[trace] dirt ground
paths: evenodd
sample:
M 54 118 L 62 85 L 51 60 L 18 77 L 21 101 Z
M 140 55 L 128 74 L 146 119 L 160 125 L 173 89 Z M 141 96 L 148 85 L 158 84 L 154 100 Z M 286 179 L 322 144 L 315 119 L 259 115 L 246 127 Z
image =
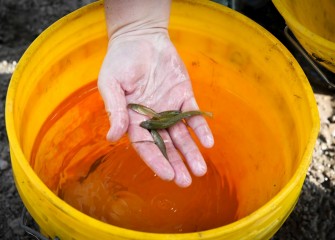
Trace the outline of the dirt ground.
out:
M 321 121 L 321 130 L 315 148 L 312 163 L 310 167 L 297 205 L 292 213 L 283 226 L 272 239 L 335 239 L 335 116 L 335 91 L 327 88 L 316 74 L 301 57 L 287 42 L 283 36 L 282 31 L 285 22 L 274 8 L 270 1 L 266 6 L 257 10 L 245 10 L 244 13 L 269 30 L 292 51 L 302 66 L 313 88 L 319 109 Z M 6 93 L 9 81 L 16 64 L 29 44 L 49 25 L 66 14 L 90 2 L 89 0 L 74 0 L 70 1 L 64 0 L 19 0 L 15 1 L 7 0 L 0 0 L 0 125 L 0 239 L 19 239 L 24 240 L 35 239 L 27 234 L 20 226 L 20 217 L 23 206 L 14 184 L 10 162 L 8 142 L 5 128 L 4 115 L 4 108 Z M 335 75 L 327 72 L 328 77 L 334 81 Z

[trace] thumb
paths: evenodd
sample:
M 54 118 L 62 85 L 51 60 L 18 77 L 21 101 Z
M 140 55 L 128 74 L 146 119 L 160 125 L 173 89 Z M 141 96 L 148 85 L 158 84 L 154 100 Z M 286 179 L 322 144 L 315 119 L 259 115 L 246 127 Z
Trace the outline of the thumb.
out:
M 98 88 L 101 95 L 105 104 L 105 108 L 109 116 L 110 128 L 107 134 L 107 140 L 113 142 L 119 140 L 126 132 L 128 128 L 129 123 L 129 119 L 124 91 L 118 82 L 114 79 L 109 79 L 99 76 L 98 83 Z

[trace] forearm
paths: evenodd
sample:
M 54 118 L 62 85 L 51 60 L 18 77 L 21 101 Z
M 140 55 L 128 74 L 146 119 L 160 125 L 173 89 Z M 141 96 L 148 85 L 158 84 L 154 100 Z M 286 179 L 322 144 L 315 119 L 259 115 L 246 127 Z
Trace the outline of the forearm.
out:
M 125 33 L 130 33 L 138 30 L 151 32 L 152 31 L 166 31 L 169 21 L 171 0 L 105 0 L 105 10 L 107 25 L 108 34 L 109 38 L 114 38 Z

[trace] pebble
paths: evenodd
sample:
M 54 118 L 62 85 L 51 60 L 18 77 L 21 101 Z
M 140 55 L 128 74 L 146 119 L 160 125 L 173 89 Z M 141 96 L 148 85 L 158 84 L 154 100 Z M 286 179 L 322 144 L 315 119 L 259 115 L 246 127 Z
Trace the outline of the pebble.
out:
M 16 61 L 10 62 L 9 62 L 5 60 L 4 60 L 0 62 L 0 74 L 9 74 L 13 73 L 16 67 L 17 63 Z
M 329 122 L 331 123 L 335 123 L 335 114 L 330 117 L 329 118 Z
M 9 167 L 9 163 L 6 161 L 2 159 L 0 159 L 0 169 L 1 171 L 5 170 Z

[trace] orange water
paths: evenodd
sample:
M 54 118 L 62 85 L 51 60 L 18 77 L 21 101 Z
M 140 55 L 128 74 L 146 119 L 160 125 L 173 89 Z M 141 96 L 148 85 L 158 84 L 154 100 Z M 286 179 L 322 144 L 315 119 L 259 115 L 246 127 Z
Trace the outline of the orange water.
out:
M 133 149 L 126 136 L 113 145 L 104 139 L 109 125 L 102 101 L 94 83 L 80 89 L 65 100 L 47 119 L 36 140 L 32 154 L 31 164 L 36 172 L 52 191 L 75 208 L 97 219 L 118 226 L 141 231 L 170 233 L 199 231 L 214 228 L 230 223 L 251 213 L 275 195 L 286 182 L 284 154 L 279 147 L 279 140 L 269 123 L 260 113 L 236 96 L 222 89 L 219 94 L 211 95 L 221 99 L 216 105 L 203 103 L 209 107 L 202 109 L 214 112 L 214 118 L 208 120 L 215 137 L 215 146 L 211 149 L 200 148 L 208 165 L 208 173 L 202 177 L 193 177 L 193 184 L 187 188 L 179 188 L 172 182 L 162 181 L 146 166 Z M 206 97 L 210 95 L 211 88 L 204 86 L 200 94 L 202 99 L 214 100 Z

